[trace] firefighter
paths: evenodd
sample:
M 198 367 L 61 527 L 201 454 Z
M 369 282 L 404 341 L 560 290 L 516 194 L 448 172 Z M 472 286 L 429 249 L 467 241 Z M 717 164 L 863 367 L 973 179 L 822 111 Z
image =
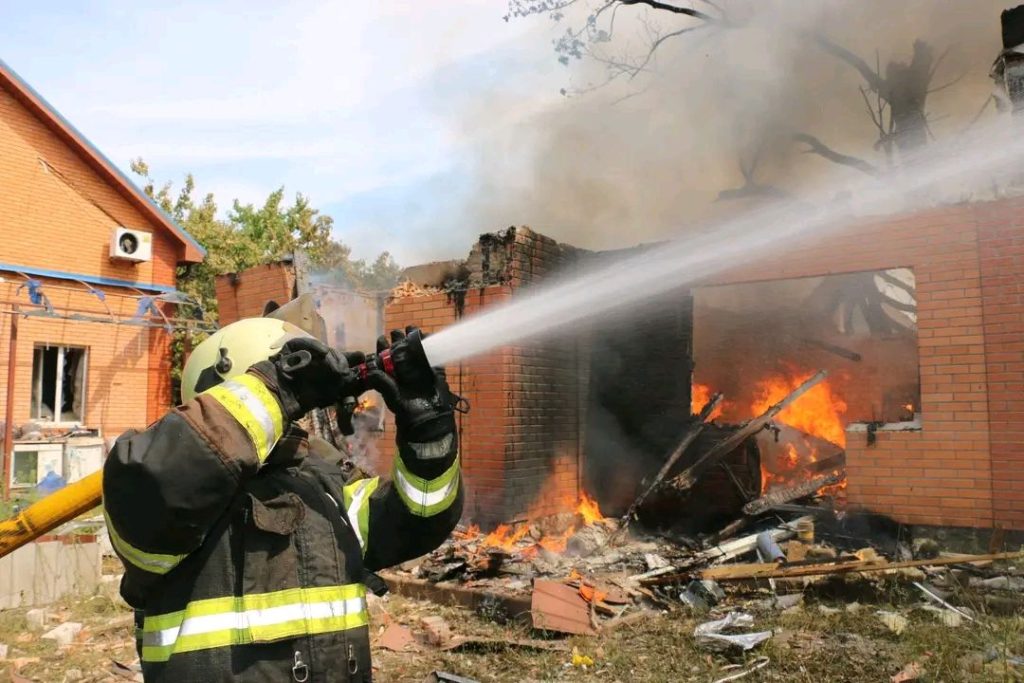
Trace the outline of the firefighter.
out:
M 288 322 L 267 318 L 241 320 L 222 329 L 196 347 L 183 370 L 183 402 L 143 432 L 127 432 L 117 440 L 104 467 L 104 507 L 112 544 L 125 566 L 121 594 L 136 611 L 139 656 L 146 681 L 245 681 L 348 682 L 372 680 L 366 592 L 383 588 L 373 571 L 431 552 L 449 535 L 461 514 L 463 500 L 454 412 L 456 402 L 440 370 L 416 366 L 402 333 L 392 332 L 393 377 L 376 368 L 361 377 L 350 369 L 364 358 L 359 354 L 340 354 Z M 337 450 L 321 439 L 310 438 L 295 422 L 312 409 L 336 405 L 342 396 L 359 394 L 368 386 L 379 391 L 395 417 L 397 450 L 390 479 L 347 474 Z

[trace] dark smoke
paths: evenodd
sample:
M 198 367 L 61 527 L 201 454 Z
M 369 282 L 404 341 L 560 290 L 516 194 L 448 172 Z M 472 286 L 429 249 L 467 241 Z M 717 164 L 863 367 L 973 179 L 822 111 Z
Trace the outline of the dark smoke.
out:
M 820 35 L 860 56 L 873 67 L 877 57 L 884 76 L 889 62 L 910 63 L 916 39 L 926 41 L 940 57 L 931 86 L 953 85 L 927 96 L 928 138 L 956 135 L 971 123 L 992 93 L 989 69 L 1000 48 L 999 11 L 1014 3 L 990 0 L 836 0 L 818 3 L 742 0 L 724 5 L 741 27 L 703 30 L 666 41 L 645 73 L 587 90 L 607 77 L 603 64 L 589 57 L 571 63 L 565 78 L 571 94 L 545 110 L 524 115 L 511 130 L 501 133 L 478 159 L 479 186 L 470 213 L 473 226 L 500 226 L 516 222 L 576 245 L 597 248 L 617 247 L 676 233 L 692 221 L 748 208 L 754 199 L 725 200 L 746 184 L 740 168 L 752 169 L 751 182 L 763 193 L 800 195 L 802 185 L 829 173 L 860 174 L 805 152 L 792 136 L 808 133 L 838 151 L 884 167 L 885 157 L 875 146 L 879 136 L 858 89 L 866 83 L 854 68 L 824 51 L 806 36 Z M 652 30 L 666 32 L 683 24 L 668 13 L 623 6 L 617 15 L 614 40 L 598 46 L 605 56 L 643 54 Z M 553 36 L 584 21 L 588 11 L 571 12 L 553 28 Z M 527 109 L 528 105 L 497 99 L 471 112 L 473 117 L 485 116 L 490 107 Z M 991 105 L 981 118 L 997 115 Z M 542 41 L 534 49 L 552 49 Z

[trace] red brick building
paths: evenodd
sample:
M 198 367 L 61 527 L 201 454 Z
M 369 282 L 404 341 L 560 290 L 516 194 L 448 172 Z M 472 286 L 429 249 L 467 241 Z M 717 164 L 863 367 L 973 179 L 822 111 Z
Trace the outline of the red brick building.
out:
M 114 436 L 129 428 L 142 428 L 170 406 L 170 337 L 164 316 L 174 317 L 174 307 L 167 301 L 175 290 L 177 264 L 202 261 L 204 249 L 158 207 L 48 103 L 4 63 L 0 64 L 0 269 L 0 421 L 10 420 L 14 428 L 32 420 L 59 431 L 75 424 L 100 429 L 104 437 Z
M 899 355 L 861 354 L 842 371 L 851 403 L 862 407 L 848 415 L 846 439 L 849 503 L 913 524 L 1024 529 L 1024 300 L 1024 198 L 936 208 L 912 215 L 867 221 L 846 233 L 793 245 L 784 258 L 746 265 L 693 289 L 658 298 L 628 318 L 564 339 L 506 347 L 448 369 L 453 388 L 471 401 L 473 412 L 461 418 L 465 473 L 469 489 L 466 515 L 485 524 L 558 508 L 561 499 L 585 487 L 612 494 L 619 479 L 626 490 L 678 436 L 679 416 L 689 412 L 694 337 L 703 326 L 718 324 L 693 312 L 702 288 L 749 283 L 756 287 L 779 280 L 898 270 L 914 274 L 915 343 L 898 345 Z M 525 229 L 483 237 L 464 264 L 453 265 L 451 278 L 417 295 L 395 298 L 385 309 L 385 327 L 415 324 L 434 332 L 484 308 L 509 301 L 523 287 L 589 256 Z M 896 373 L 913 379 L 912 419 L 898 417 L 886 406 L 887 376 Z M 719 362 L 737 363 L 741 349 L 723 348 Z M 643 406 L 634 412 L 608 404 L 607 397 Z M 596 364 L 599 341 L 615 351 Z M 814 365 L 819 357 L 805 349 L 794 355 Z M 386 461 L 391 434 L 384 434 L 381 451 Z

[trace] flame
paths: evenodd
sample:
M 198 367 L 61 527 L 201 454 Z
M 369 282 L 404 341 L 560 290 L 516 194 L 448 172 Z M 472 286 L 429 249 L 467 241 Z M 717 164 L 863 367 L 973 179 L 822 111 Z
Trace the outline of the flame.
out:
M 534 557 L 541 548 L 558 554 L 566 551 L 568 540 L 582 528 L 596 524 L 608 524 L 612 522 L 602 514 L 595 499 L 583 492 L 577 500 L 571 497 L 563 498 L 563 504 L 566 511 L 576 512 L 576 520 L 560 533 L 548 534 L 539 539 L 532 545 L 523 547 L 523 541 L 529 533 L 532 525 L 528 523 L 521 523 L 517 525 L 501 524 L 481 540 L 481 546 L 487 548 L 498 548 L 511 553 L 517 552 L 527 559 Z M 479 527 L 472 525 L 464 533 L 463 538 L 473 538 L 480 535 Z M 528 518 L 535 519 L 540 515 L 527 514 Z
M 603 602 L 608 594 L 607 592 L 598 590 L 597 588 L 587 583 L 581 581 L 579 589 L 579 594 L 587 603 L 599 602 Z
M 843 417 L 847 409 L 847 404 L 833 392 L 831 385 L 826 380 L 818 383 L 777 416 L 778 421 L 814 436 L 824 439 L 842 447 L 846 446 L 846 438 Z M 750 416 L 759 415 L 782 400 L 813 375 L 809 372 L 783 376 L 768 377 L 757 382 L 757 395 L 750 407 Z
M 714 393 L 709 386 L 697 383 L 694 383 L 691 388 L 691 414 L 698 415 L 703 408 L 711 399 Z M 722 415 L 723 411 L 723 406 L 721 403 L 712 413 L 708 419 L 710 421 Z
M 367 397 L 361 399 L 354 410 L 355 413 L 364 413 L 369 411 L 376 407 L 376 403 L 371 397 Z

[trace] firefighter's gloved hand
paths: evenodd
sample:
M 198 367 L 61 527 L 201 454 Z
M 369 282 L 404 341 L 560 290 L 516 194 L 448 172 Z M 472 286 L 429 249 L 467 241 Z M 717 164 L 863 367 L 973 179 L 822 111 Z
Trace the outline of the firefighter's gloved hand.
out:
M 394 378 L 379 369 L 372 370 L 367 376 L 368 385 L 381 394 L 388 408 L 394 414 L 400 445 L 407 445 L 417 459 L 422 461 L 439 460 L 453 452 L 456 427 L 454 413 L 458 399 L 450 391 L 443 368 L 420 367 L 420 363 L 414 362 L 402 341 L 415 329 L 410 327 L 405 332 L 392 330 L 390 342 L 384 335 L 377 340 L 377 353 L 390 349 L 394 365 Z
M 304 337 L 286 341 L 279 353 L 269 359 L 277 378 L 279 399 L 289 420 L 298 419 L 314 408 L 321 408 L 336 405 L 343 396 L 356 395 L 359 391 L 354 373 L 350 369 L 349 355 L 355 359 L 355 354 L 343 354 L 314 338 Z

